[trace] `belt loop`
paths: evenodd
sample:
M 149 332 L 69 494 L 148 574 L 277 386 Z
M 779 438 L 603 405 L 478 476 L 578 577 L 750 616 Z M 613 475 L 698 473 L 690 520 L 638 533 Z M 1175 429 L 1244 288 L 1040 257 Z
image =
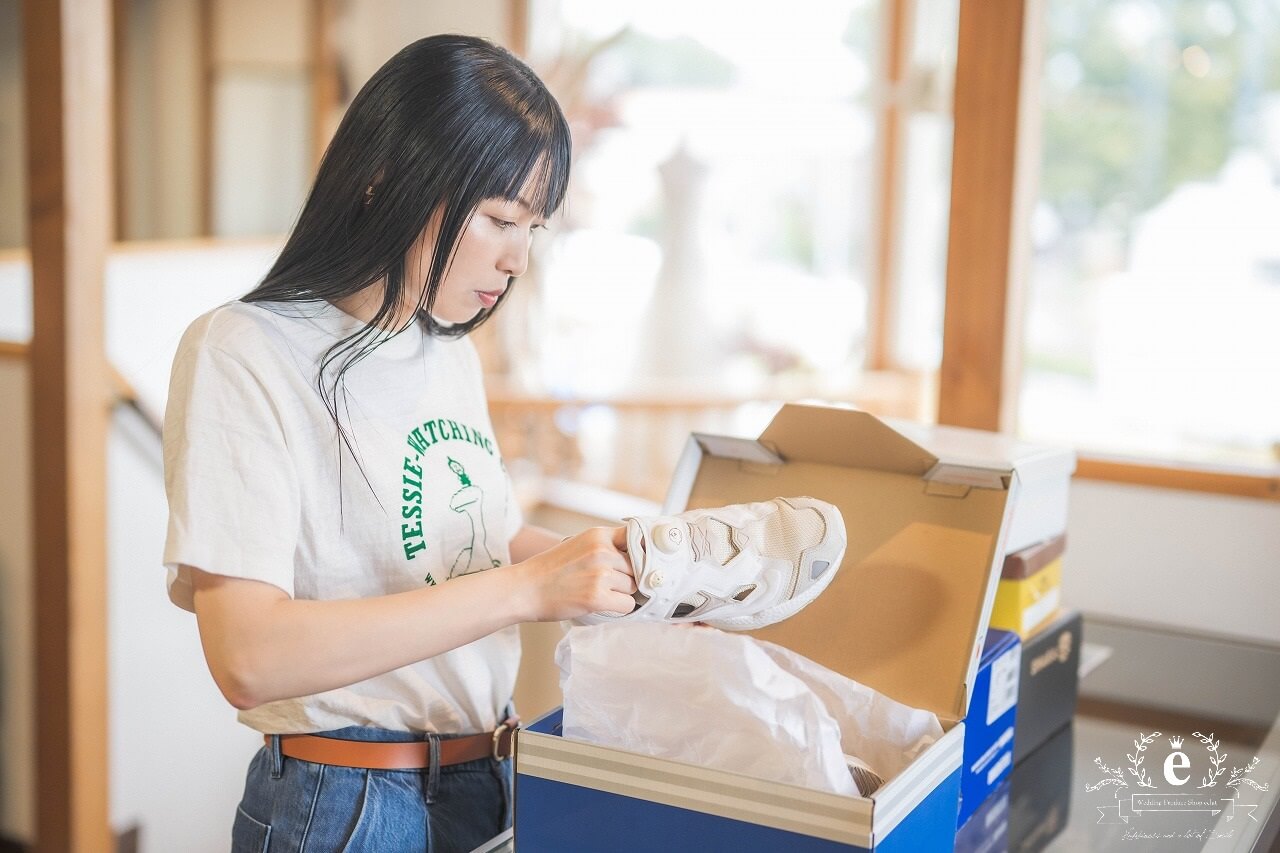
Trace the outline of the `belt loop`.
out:
M 497 782 L 501 792 L 502 807 L 501 812 L 502 828 L 507 830 L 512 824 L 513 819 L 512 802 L 512 772 L 511 765 L 503 761 L 491 760 L 490 765 L 491 772 Z
M 278 779 L 282 778 L 283 768 L 283 759 L 280 746 L 280 736 L 276 734 L 270 736 L 271 770 L 271 779 Z
M 429 805 L 433 804 L 437 795 L 440 772 L 440 735 L 432 733 L 427 733 L 428 749 L 429 756 L 428 760 L 427 777 L 425 796 L 425 802 Z

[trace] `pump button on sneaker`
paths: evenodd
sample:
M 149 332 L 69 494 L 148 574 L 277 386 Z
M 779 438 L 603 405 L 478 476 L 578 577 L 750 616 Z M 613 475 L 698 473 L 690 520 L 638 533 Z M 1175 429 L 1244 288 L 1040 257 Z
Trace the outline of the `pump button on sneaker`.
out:
M 664 524 L 657 529 L 653 538 L 654 545 L 661 551 L 668 554 L 676 554 L 683 542 L 683 533 L 677 525 L 671 524 Z

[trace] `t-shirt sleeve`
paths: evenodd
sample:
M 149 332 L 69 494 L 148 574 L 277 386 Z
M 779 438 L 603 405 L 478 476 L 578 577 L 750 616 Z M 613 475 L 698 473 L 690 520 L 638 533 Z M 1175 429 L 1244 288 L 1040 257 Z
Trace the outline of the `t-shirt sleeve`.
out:
M 505 485 L 507 493 L 505 525 L 506 531 L 506 539 L 508 543 L 517 535 L 524 524 L 524 516 L 519 500 L 519 496 L 509 472 L 504 464 L 503 469 Z
M 293 596 L 294 556 L 299 534 L 299 484 L 276 406 L 260 378 L 233 355 L 208 343 L 202 330 L 194 326 L 184 337 L 174 361 L 163 432 L 164 469 L 169 515 L 164 556 L 170 600 L 182 608 L 194 610 L 190 581 L 182 567 L 187 565 L 212 573 L 269 582 Z

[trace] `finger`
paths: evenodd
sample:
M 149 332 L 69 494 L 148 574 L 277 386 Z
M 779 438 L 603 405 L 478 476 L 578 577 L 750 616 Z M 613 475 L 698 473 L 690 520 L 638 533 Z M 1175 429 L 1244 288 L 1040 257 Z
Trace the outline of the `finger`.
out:
M 615 548 L 624 553 L 627 553 L 627 525 L 623 525 L 612 528 L 611 541 Z
M 637 603 L 631 596 L 616 592 L 610 592 L 604 596 L 604 606 L 601 610 L 614 612 L 624 614 L 629 614 L 637 607 Z
M 610 589 L 616 591 L 629 595 L 636 592 L 638 588 L 635 580 L 633 576 L 627 573 L 618 571 L 611 574 L 610 579 Z
M 626 555 L 622 555 L 618 563 L 615 567 L 617 571 L 626 576 L 630 579 L 634 579 L 634 567 Z

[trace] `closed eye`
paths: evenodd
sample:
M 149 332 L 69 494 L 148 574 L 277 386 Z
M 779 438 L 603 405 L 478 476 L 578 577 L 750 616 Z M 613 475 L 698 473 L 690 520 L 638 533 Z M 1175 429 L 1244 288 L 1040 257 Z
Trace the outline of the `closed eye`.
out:
M 516 226 L 515 222 L 499 218 L 500 217 L 490 217 L 493 222 L 501 229 L 505 230 Z

